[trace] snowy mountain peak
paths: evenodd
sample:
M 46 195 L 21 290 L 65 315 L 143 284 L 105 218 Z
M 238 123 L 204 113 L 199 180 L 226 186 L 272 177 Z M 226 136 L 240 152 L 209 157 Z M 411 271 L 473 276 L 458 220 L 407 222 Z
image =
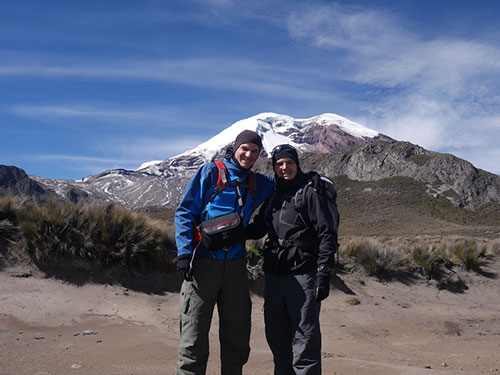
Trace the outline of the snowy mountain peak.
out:
M 145 163 L 137 170 L 155 175 L 166 176 L 181 173 L 189 173 L 204 163 L 216 158 L 221 159 L 225 149 L 233 143 L 238 134 L 244 130 L 254 130 L 261 136 L 263 143 L 263 155 L 269 156 L 276 145 L 287 143 L 297 148 L 299 152 L 331 153 L 350 145 L 370 143 L 378 139 L 392 140 L 390 138 L 364 126 L 339 115 L 328 113 L 305 119 L 298 119 L 285 115 L 275 113 L 265 112 L 236 122 L 208 140 L 195 148 L 161 162 L 153 162 Z
M 375 138 L 381 134 L 362 125 L 336 114 L 328 113 L 305 119 L 295 119 L 290 116 L 266 112 L 268 113 L 261 113 L 252 117 L 238 121 L 218 134 L 198 146 L 175 157 L 176 158 L 196 154 L 200 155 L 208 161 L 221 149 L 226 147 L 231 144 L 240 132 L 247 129 L 255 131 L 262 137 L 264 151 L 269 155 L 272 149 L 278 144 L 289 143 L 293 145 L 301 151 L 315 151 L 309 143 L 298 141 L 297 133 L 302 134 L 311 126 L 320 126 L 324 127 L 335 126 L 342 131 L 354 137 L 369 138 Z M 295 133 L 295 137 L 290 136 Z

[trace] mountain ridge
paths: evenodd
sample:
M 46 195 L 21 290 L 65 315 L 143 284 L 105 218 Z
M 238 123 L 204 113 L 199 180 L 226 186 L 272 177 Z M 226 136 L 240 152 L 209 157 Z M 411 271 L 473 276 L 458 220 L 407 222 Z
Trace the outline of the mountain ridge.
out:
M 335 114 L 325 114 L 305 119 L 295 119 L 289 116 L 266 112 L 237 122 L 195 148 L 157 163 L 147 161 L 140 170 L 112 169 L 87 177 L 80 181 L 60 180 L 32 176 L 28 177 L 46 192 L 73 202 L 99 203 L 113 201 L 133 209 L 142 209 L 153 206 L 173 209 L 180 199 L 187 182 L 201 165 L 216 158 L 221 160 L 227 147 L 231 145 L 237 134 L 245 129 L 256 130 L 263 139 L 262 157 L 269 156 L 271 149 L 279 143 L 290 143 L 301 151 L 301 165 L 304 170 L 315 170 L 328 177 L 345 176 L 351 180 L 374 181 L 392 177 L 408 177 L 425 184 L 428 194 L 436 198 L 445 196 L 455 207 L 477 210 L 487 204 L 500 202 L 500 177 L 476 168 L 470 163 L 452 155 L 430 151 L 408 142 L 401 142 Z M 267 159 L 260 158 L 254 169 L 272 173 Z

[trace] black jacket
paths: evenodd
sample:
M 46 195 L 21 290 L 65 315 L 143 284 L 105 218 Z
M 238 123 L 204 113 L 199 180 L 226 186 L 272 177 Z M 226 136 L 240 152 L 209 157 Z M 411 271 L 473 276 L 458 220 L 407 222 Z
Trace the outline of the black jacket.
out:
M 316 271 L 319 265 L 333 266 L 333 256 L 337 248 L 337 235 L 334 228 L 334 219 L 328 209 L 324 197 L 307 184 L 303 177 L 300 175 L 292 181 L 278 181 L 275 192 L 265 201 L 254 221 L 248 228 L 247 238 L 253 239 L 259 238 L 268 233 L 269 237 L 267 246 L 264 250 L 264 271 L 277 274 L 298 274 Z M 298 189 L 304 189 L 304 202 L 303 207 L 297 207 L 295 200 Z

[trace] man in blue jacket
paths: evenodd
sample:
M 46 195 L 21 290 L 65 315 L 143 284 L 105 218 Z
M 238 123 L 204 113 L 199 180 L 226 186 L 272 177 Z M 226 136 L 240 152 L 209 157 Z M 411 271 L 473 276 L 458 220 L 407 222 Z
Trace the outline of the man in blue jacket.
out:
M 176 239 L 178 252 L 177 265 L 178 272 L 184 280 L 181 288 L 180 303 L 180 339 L 177 371 L 177 375 L 205 375 L 209 353 L 209 331 L 214 308 L 217 303 L 219 318 L 219 333 L 221 365 L 221 374 L 242 375 L 242 367 L 247 362 L 250 350 L 251 302 L 249 294 L 246 264 L 246 251 L 243 236 L 240 242 L 217 249 L 210 249 L 196 239 L 195 228 L 201 222 L 234 212 L 238 214 L 245 229 L 253 212 L 270 194 L 274 188 L 274 180 L 270 177 L 256 172 L 253 176 L 254 195 L 250 193 L 250 170 L 258 158 L 262 147 L 262 140 L 258 134 L 249 130 L 245 130 L 236 137 L 233 148 L 234 152 L 223 161 L 227 171 L 227 183 L 222 191 L 213 196 L 219 177 L 220 170 L 215 163 L 207 163 L 199 169 L 186 187 L 183 198 L 178 207 L 175 215 Z

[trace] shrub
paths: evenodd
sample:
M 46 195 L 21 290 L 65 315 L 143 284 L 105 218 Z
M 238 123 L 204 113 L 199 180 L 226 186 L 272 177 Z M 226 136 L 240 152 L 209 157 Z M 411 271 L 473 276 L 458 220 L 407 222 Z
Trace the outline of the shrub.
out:
M 357 241 L 349 243 L 346 247 L 344 251 L 347 256 L 356 259 L 364 270 L 369 275 L 376 276 L 380 279 L 387 278 L 400 273 L 405 270 L 405 258 L 401 250 L 397 248 L 385 246 L 381 247 L 373 242 L 365 241 L 367 240 L 358 242 Z
M 8 196 L 0 197 L 0 244 L 1 242 L 5 243 L 10 241 L 15 238 L 19 231 L 16 213 L 22 205 L 22 201 L 20 198 L 16 198 Z
M 479 248 L 476 241 L 472 240 L 462 240 L 453 244 L 447 249 L 447 253 L 452 262 L 461 266 L 468 270 L 480 271 L 480 267 L 484 265 L 484 262 L 482 258 L 485 250 Z
M 486 254 L 489 255 L 493 256 L 500 255 L 500 239 L 493 239 L 495 240 L 491 240 L 486 246 Z
M 145 216 L 117 206 L 113 204 L 87 207 L 54 201 L 38 205 L 31 204 L 16 212 L 23 235 L 17 246 L 18 250 L 26 250 L 34 262 L 49 269 L 53 268 L 65 260 L 68 256 L 86 259 L 98 267 L 107 266 L 116 266 L 129 267 L 138 264 L 142 269 L 146 263 L 151 266 L 161 268 L 170 267 L 172 262 L 167 251 L 173 248 L 173 242 L 166 232 L 165 228 Z
M 79 231 L 78 223 L 80 216 L 81 207 L 68 204 L 63 204 L 52 200 L 40 205 L 28 204 L 22 209 L 18 211 L 17 215 L 23 236 L 17 244 L 18 250 L 26 250 L 34 261 L 39 264 L 46 266 L 51 266 L 55 265 L 60 257 L 67 254 L 82 256 L 85 249 L 84 235 Z
M 431 278 L 436 276 L 439 272 L 439 266 L 440 258 L 437 253 L 428 248 L 425 248 L 420 246 L 416 246 L 410 251 L 409 256 L 410 259 L 427 278 Z

